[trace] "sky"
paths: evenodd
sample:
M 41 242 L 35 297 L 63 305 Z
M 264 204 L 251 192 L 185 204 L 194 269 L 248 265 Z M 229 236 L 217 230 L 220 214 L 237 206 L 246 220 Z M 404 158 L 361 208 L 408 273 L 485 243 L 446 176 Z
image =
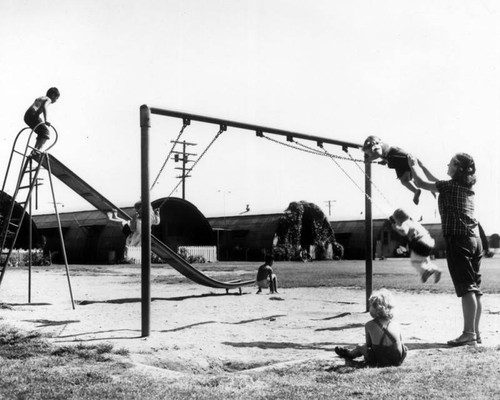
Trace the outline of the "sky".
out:
M 141 104 L 362 144 L 367 135 L 374 135 L 419 157 L 435 175 L 446 180 L 447 163 L 456 152 L 468 152 L 477 163 L 476 212 L 488 235 L 500 232 L 499 126 L 500 121 L 500 4 L 494 0 L 349 0 L 141 0 L 0 0 L 0 123 L 0 173 L 3 178 L 14 139 L 24 126 L 23 115 L 31 103 L 53 85 L 59 88 L 62 97 L 49 110 L 49 118 L 60 138 L 49 152 L 119 207 L 130 206 L 140 198 L 140 138 L 139 109 Z M 338 160 L 298 151 L 256 136 L 253 132 L 230 128 L 219 137 L 195 166 L 186 183 L 186 198 L 206 216 L 234 215 L 244 212 L 248 203 L 251 213 L 284 211 L 290 202 L 304 200 L 318 204 L 332 220 L 364 218 L 364 166 L 348 160 Z M 373 165 L 373 217 L 386 217 L 399 206 L 426 222 L 439 222 L 435 198 L 425 192 L 418 207 L 412 203 L 412 194 L 397 181 L 394 171 L 379 165 Z M 150 179 L 153 183 L 182 125 L 181 120 L 152 115 Z M 218 132 L 218 126 L 193 122 L 183 134 L 195 161 Z M 151 193 L 152 200 L 171 195 L 181 197 L 180 189 L 171 193 L 177 184 L 180 164 L 168 161 Z M 92 209 L 91 205 L 56 180 L 54 190 L 60 212 Z M 36 214 L 53 212 L 51 193 L 46 176 L 40 189 Z M 327 146 L 328 153 L 346 156 L 338 146 Z M 352 158 L 362 159 L 361 151 L 351 149 Z M 316 143 L 302 142 L 314 148 Z

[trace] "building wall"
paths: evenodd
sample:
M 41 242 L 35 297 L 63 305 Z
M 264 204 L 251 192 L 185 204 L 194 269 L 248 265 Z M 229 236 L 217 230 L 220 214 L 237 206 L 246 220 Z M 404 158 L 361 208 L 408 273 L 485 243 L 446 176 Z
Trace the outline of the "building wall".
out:
M 263 260 L 265 254 L 271 252 L 279 218 L 281 217 L 282 213 L 275 213 L 271 214 L 245 215 L 218 217 L 207 218 L 215 233 L 218 252 L 218 259 L 222 261 L 259 261 Z
M 365 220 L 350 220 L 348 221 L 333 221 L 331 222 L 337 241 L 344 246 L 344 259 L 365 259 Z M 395 249 L 400 245 L 405 246 L 406 242 L 403 237 L 393 230 L 389 221 L 385 219 L 377 219 L 373 221 L 373 244 L 374 252 L 373 257 L 382 258 L 386 258 L 395 257 Z M 437 258 L 441 258 L 445 257 L 445 243 L 440 224 L 422 224 L 430 233 L 436 242 L 434 254 Z
M 96 210 L 60 214 L 67 257 L 70 264 L 102 264 L 119 262 L 124 259 L 126 238 L 122 231 L 121 225 L 110 223 L 103 212 Z M 180 245 L 191 246 L 215 246 L 216 242 L 215 235 L 209 223 L 198 209 L 190 203 L 184 200 L 175 198 L 157 200 L 152 203 L 153 207 L 160 207 L 161 225 L 152 227 L 152 233 L 174 250 Z M 47 214 L 34 217 L 35 222 L 41 234 L 45 237 L 47 250 L 51 253 L 53 262 L 60 263 L 64 261 L 55 214 Z M 133 207 L 123 209 L 129 216 L 134 212 Z
M 41 243 L 41 238 L 35 223 L 33 221 L 28 213 L 25 213 L 14 248 L 19 249 L 28 249 L 30 242 L 30 230 L 32 235 L 31 240 L 32 248 L 40 247 Z M 12 197 L 0 190 L 0 233 L 7 221 L 12 201 Z M 23 213 L 23 207 L 16 202 L 14 205 L 11 222 L 18 225 Z M 8 234 L 5 240 L 5 248 L 10 248 L 13 243 L 14 235 Z M 10 230 L 13 232 L 15 227 Z

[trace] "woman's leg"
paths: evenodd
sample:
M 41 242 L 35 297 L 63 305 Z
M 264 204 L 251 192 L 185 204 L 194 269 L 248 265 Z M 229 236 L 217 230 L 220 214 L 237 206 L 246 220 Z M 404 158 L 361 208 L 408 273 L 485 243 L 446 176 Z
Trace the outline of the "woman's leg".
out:
M 478 306 L 476 296 L 474 292 L 469 292 L 462 297 L 462 304 L 464 323 L 464 332 L 475 332 L 475 325 L 476 313 Z
M 476 302 L 477 305 L 476 310 L 474 328 L 477 337 L 479 338 L 480 336 L 479 324 L 480 322 L 482 311 L 482 296 L 477 294 L 475 294 Z

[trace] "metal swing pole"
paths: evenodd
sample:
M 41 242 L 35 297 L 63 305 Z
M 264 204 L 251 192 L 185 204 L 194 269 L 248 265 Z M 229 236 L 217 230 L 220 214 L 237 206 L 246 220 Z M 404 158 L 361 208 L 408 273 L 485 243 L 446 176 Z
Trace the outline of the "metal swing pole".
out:
M 30 196 L 28 202 L 29 200 L 29 234 L 28 257 L 28 303 L 31 304 L 32 284 L 32 243 L 33 239 L 32 224 L 32 196 Z M 33 163 L 31 157 L 29 163 L 29 181 L 33 184 L 33 178 L 32 167 Z
M 145 207 L 149 207 L 149 138 L 150 118 L 151 114 L 159 115 L 192 121 L 197 121 L 212 124 L 217 124 L 224 128 L 231 127 L 255 132 L 260 137 L 265 133 L 286 137 L 290 141 L 296 138 L 316 142 L 320 147 L 325 143 L 341 146 L 345 148 L 354 148 L 359 149 L 363 146 L 356 143 L 347 142 L 323 137 L 261 126 L 188 113 L 141 105 L 140 110 L 141 140 L 141 187 L 143 212 L 147 213 Z M 372 293 L 373 279 L 373 231 L 371 189 L 371 165 L 365 157 L 365 238 L 366 247 L 365 251 L 366 265 L 365 269 L 366 277 L 366 303 L 368 311 L 368 300 Z M 143 336 L 149 336 L 150 270 L 150 248 L 151 244 L 150 231 L 150 223 L 143 220 L 142 233 L 142 252 L 143 256 L 142 263 L 143 273 L 142 284 L 143 296 L 142 300 L 143 304 Z
M 141 205 L 142 209 L 141 252 L 141 313 L 142 337 L 150 336 L 151 292 L 151 224 L 150 217 L 149 164 L 149 148 L 150 110 L 148 106 L 142 105 L 140 109 L 141 143 Z
M 371 164 L 365 155 L 365 272 L 366 286 L 365 284 L 366 292 L 366 311 L 369 311 L 369 299 L 372 293 L 373 285 L 373 229 L 372 208 L 372 204 L 371 168 Z

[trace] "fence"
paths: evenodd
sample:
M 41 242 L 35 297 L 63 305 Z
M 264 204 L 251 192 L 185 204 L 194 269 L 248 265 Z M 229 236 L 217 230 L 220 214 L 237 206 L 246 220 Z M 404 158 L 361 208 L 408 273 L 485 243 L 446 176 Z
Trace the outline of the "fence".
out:
M 202 257 L 205 259 L 205 262 L 217 262 L 217 251 L 216 246 L 180 246 L 179 249 L 185 249 L 188 255 L 193 258 Z
M 29 265 L 29 250 L 25 249 L 13 249 L 9 259 L 8 266 L 13 267 L 25 266 Z M 45 265 L 50 265 L 51 263 L 50 257 L 44 257 L 43 250 L 41 249 L 32 249 L 31 252 L 32 261 L 32 265 L 36 266 Z M 6 253 L 10 250 L 5 248 L 2 252 L 3 253 L 0 257 L 0 262 L 3 263 L 6 257 Z
M 217 251 L 216 246 L 179 246 L 179 250 L 184 249 L 189 259 L 194 259 L 203 257 L 206 262 L 217 262 Z M 129 262 L 135 264 L 140 264 L 142 259 L 141 256 L 141 246 L 134 247 L 130 246 L 127 249 L 125 259 Z
M 126 249 L 125 256 L 125 260 L 130 263 L 135 264 L 140 264 L 142 259 L 141 254 L 141 247 L 139 246 L 127 246 Z

